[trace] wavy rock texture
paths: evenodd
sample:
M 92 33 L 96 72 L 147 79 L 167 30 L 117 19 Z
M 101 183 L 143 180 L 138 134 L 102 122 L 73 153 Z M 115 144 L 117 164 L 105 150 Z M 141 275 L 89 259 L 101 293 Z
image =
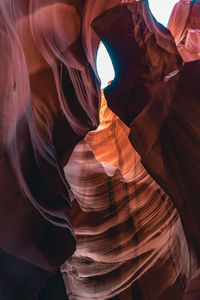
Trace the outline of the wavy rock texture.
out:
M 148 174 L 142 165 L 139 155 L 132 147 L 128 139 L 129 129 L 108 109 L 104 97 L 100 114 L 101 123 L 97 130 L 88 133 L 84 141 L 77 145 L 65 170 L 66 177 L 70 185 L 75 197 L 70 217 L 77 239 L 77 248 L 75 253 L 61 268 L 66 285 L 69 299 L 109 299 L 117 295 L 122 297 L 125 290 L 132 286 L 130 291 L 122 299 L 131 299 L 137 284 L 139 282 L 139 288 L 142 299 L 148 299 L 149 295 L 153 299 L 165 299 L 172 288 L 174 297 L 180 299 L 189 274 L 190 267 L 188 249 L 178 214 L 169 198 Z M 180 284 L 179 290 L 175 285 L 177 280 Z
M 200 146 L 199 108 L 200 61 L 194 59 L 199 58 L 199 1 L 192 1 L 190 5 L 181 2 L 180 26 L 174 25 L 177 21 L 172 22 L 172 29 L 180 52 L 185 61 L 196 60 L 184 65 L 173 38 L 169 31 L 156 22 L 150 12 L 147 1 L 139 1 L 101 0 L 1 0 L 0 5 L 0 190 L 1 197 L 0 206 L 0 299 L 31 300 L 36 297 L 49 277 L 53 276 L 63 262 L 75 252 L 76 240 L 69 218 L 74 226 L 78 238 L 76 254 L 62 267 L 70 299 L 82 298 L 99 299 L 117 297 L 126 299 L 130 298 L 181 299 L 188 277 L 192 277 L 188 286 L 186 297 L 199 297 L 199 270 L 195 275 L 190 265 L 192 250 L 199 260 L 200 247 L 199 182 L 200 164 L 199 160 Z M 74 152 L 74 148 L 90 130 L 95 130 L 99 124 L 100 92 L 96 66 L 96 52 L 100 40 L 103 40 L 111 53 L 116 72 L 116 78 L 105 91 L 109 107 L 130 127 L 130 132 L 105 106 L 102 112 L 102 123 L 96 132 L 92 132 L 79 144 Z M 132 146 L 137 150 L 147 170 L 171 197 L 179 212 L 188 241 L 188 249 L 177 212 L 168 197 L 142 167 L 138 154 L 133 150 Z M 73 156 L 66 170 L 66 179 L 63 169 L 73 151 Z M 70 188 L 74 194 L 73 208 L 70 212 L 72 194 Z M 58 273 L 58 285 L 62 286 L 62 280 Z
M 200 2 L 199 0 L 191 2 L 187 0 L 180 0 L 175 6 L 172 13 L 168 26 L 171 32 L 174 37 L 177 44 L 177 48 L 183 59 L 186 62 L 192 61 L 200 59 Z
M 151 14 L 146 0 L 126 6 L 121 5 L 106 11 L 91 23 L 95 31 L 108 46 L 114 58 L 114 64 L 117 69 L 117 76 L 110 86 L 105 89 L 105 95 L 109 106 L 130 128 L 129 141 L 138 152 L 146 169 L 171 197 L 180 214 L 189 245 L 199 261 L 200 238 L 199 229 L 200 222 L 199 211 L 199 183 L 200 163 L 199 159 L 200 147 L 199 140 L 200 136 L 199 125 L 199 94 L 200 60 L 184 63 L 181 60 L 173 38 L 169 31 L 157 23 Z M 200 285 L 198 281 L 199 271 L 194 276 L 195 285 L 188 285 L 187 289 L 190 293 L 191 297 L 196 294 Z M 198 18 L 193 17 L 191 9 L 191 24 L 197 24 Z M 198 8 L 199 1 L 190 3 Z M 134 35 L 129 35 L 131 28 Z M 119 43 L 123 44 L 122 48 L 118 47 Z M 199 15 L 196 9 L 194 16 Z
M 189 1 L 180 0 L 175 6 L 172 13 L 168 27 L 173 35 L 175 40 L 177 44 L 177 48 L 184 61 L 187 62 L 198 60 L 200 59 L 200 2 L 199 0 L 191 2 Z M 200 298 L 200 272 L 198 269 L 193 275 L 190 280 L 186 289 L 185 300 L 196 300 Z

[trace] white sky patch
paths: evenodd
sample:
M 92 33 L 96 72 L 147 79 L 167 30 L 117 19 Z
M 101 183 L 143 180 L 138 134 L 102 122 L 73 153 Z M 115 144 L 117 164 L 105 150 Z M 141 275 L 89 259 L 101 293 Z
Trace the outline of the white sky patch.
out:
M 102 43 L 98 50 L 97 57 L 97 69 L 99 76 L 101 80 L 101 88 L 105 88 L 108 84 L 109 81 L 113 80 L 115 76 L 115 72 L 109 55 L 104 45 Z M 152 13 L 157 20 L 159 22 L 165 26 L 167 26 L 170 16 L 174 6 L 178 1 L 179 0 L 149 0 L 150 10 L 151 8 Z
M 109 81 L 113 80 L 115 76 L 115 72 L 113 67 L 111 59 L 103 43 L 102 42 L 98 50 L 97 57 L 97 69 L 99 76 L 101 80 L 101 88 L 105 88 L 108 84 Z
M 150 10 L 151 8 L 152 13 L 157 20 L 159 22 L 165 26 L 167 26 L 170 16 L 174 6 L 178 1 L 179 0 L 149 0 Z

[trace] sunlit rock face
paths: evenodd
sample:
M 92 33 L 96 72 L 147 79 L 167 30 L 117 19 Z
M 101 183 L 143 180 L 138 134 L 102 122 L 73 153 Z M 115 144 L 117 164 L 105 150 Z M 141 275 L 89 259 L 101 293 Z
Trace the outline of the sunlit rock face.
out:
M 140 281 L 140 293 L 143 300 L 150 295 L 152 299 L 160 299 L 172 289 L 178 300 L 184 291 L 177 290 L 176 281 L 181 281 L 183 285 L 186 284 L 190 269 L 188 249 L 178 214 L 169 198 L 155 182 L 145 170 L 141 163 L 139 155 L 132 147 L 128 139 L 129 129 L 107 108 L 105 99 L 102 93 L 102 104 L 100 114 L 101 123 L 97 130 L 88 133 L 84 141 L 77 145 L 65 170 L 66 177 L 70 185 L 75 197 L 70 217 L 77 239 L 77 248 L 75 253 L 61 268 L 69 299 L 79 300 L 88 299 L 109 299 L 118 295 L 123 295 L 127 289 L 126 299 L 132 299 L 132 294 Z
M 200 271 L 194 272 L 197 266 L 194 256 L 200 261 L 200 213 L 199 204 L 200 186 L 199 179 L 200 125 L 200 60 L 196 60 L 199 56 L 199 1 L 182 1 L 176 6 L 169 25 L 172 34 L 153 18 L 147 1 L 121 0 L 1 0 L 0 5 L 0 164 L 1 168 L 0 179 L 0 299 L 21 299 L 25 300 L 40 299 L 38 294 L 47 281 L 61 266 L 69 298 L 74 299 L 110 299 L 118 297 L 122 299 L 182 300 L 184 291 L 187 299 L 199 299 Z M 105 89 L 106 101 L 116 116 L 108 109 L 103 98 L 100 114 L 101 123 L 98 128 L 101 95 L 96 66 L 96 55 L 100 39 L 109 47 L 116 70 L 116 75 L 110 86 Z M 181 226 L 179 215 L 187 238 L 187 243 Z M 58 295 L 54 293 L 56 300 L 61 300 Z
M 94 29 L 111 50 L 118 73 L 111 85 L 105 89 L 105 93 L 108 105 L 130 128 L 129 140 L 141 156 L 144 166 L 171 196 L 180 213 L 189 242 L 197 257 L 199 257 L 200 242 L 199 227 L 199 210 L 195 210 L 199 207 L 199 179 L 197 175 L 200 171 L 199 156 L 199 69 L 200 60 L 185 65 L 180 58 L 175 42 L 170 32 L 156 23 L 150 13 L 146 2 L 137 2 L 127 7 L 116 7 L 107 11 L 96 19 L 92 25 Z M 132 39 L 128 39 L 131 28 L 135 28 Z M 124 47 L 119 47 L 120 42 Z M 198 282 L 197 275 L 194 279 Z M 174 76 L 168 77 L 169 73 Z
M 200 1 L 195 1 L 193 2 L 181 0 L 175 5 L 168 27 L 172 33 L 176 41 L 178 50 L 182 57 L 185 62 L 194 61 L 200 59 Z

